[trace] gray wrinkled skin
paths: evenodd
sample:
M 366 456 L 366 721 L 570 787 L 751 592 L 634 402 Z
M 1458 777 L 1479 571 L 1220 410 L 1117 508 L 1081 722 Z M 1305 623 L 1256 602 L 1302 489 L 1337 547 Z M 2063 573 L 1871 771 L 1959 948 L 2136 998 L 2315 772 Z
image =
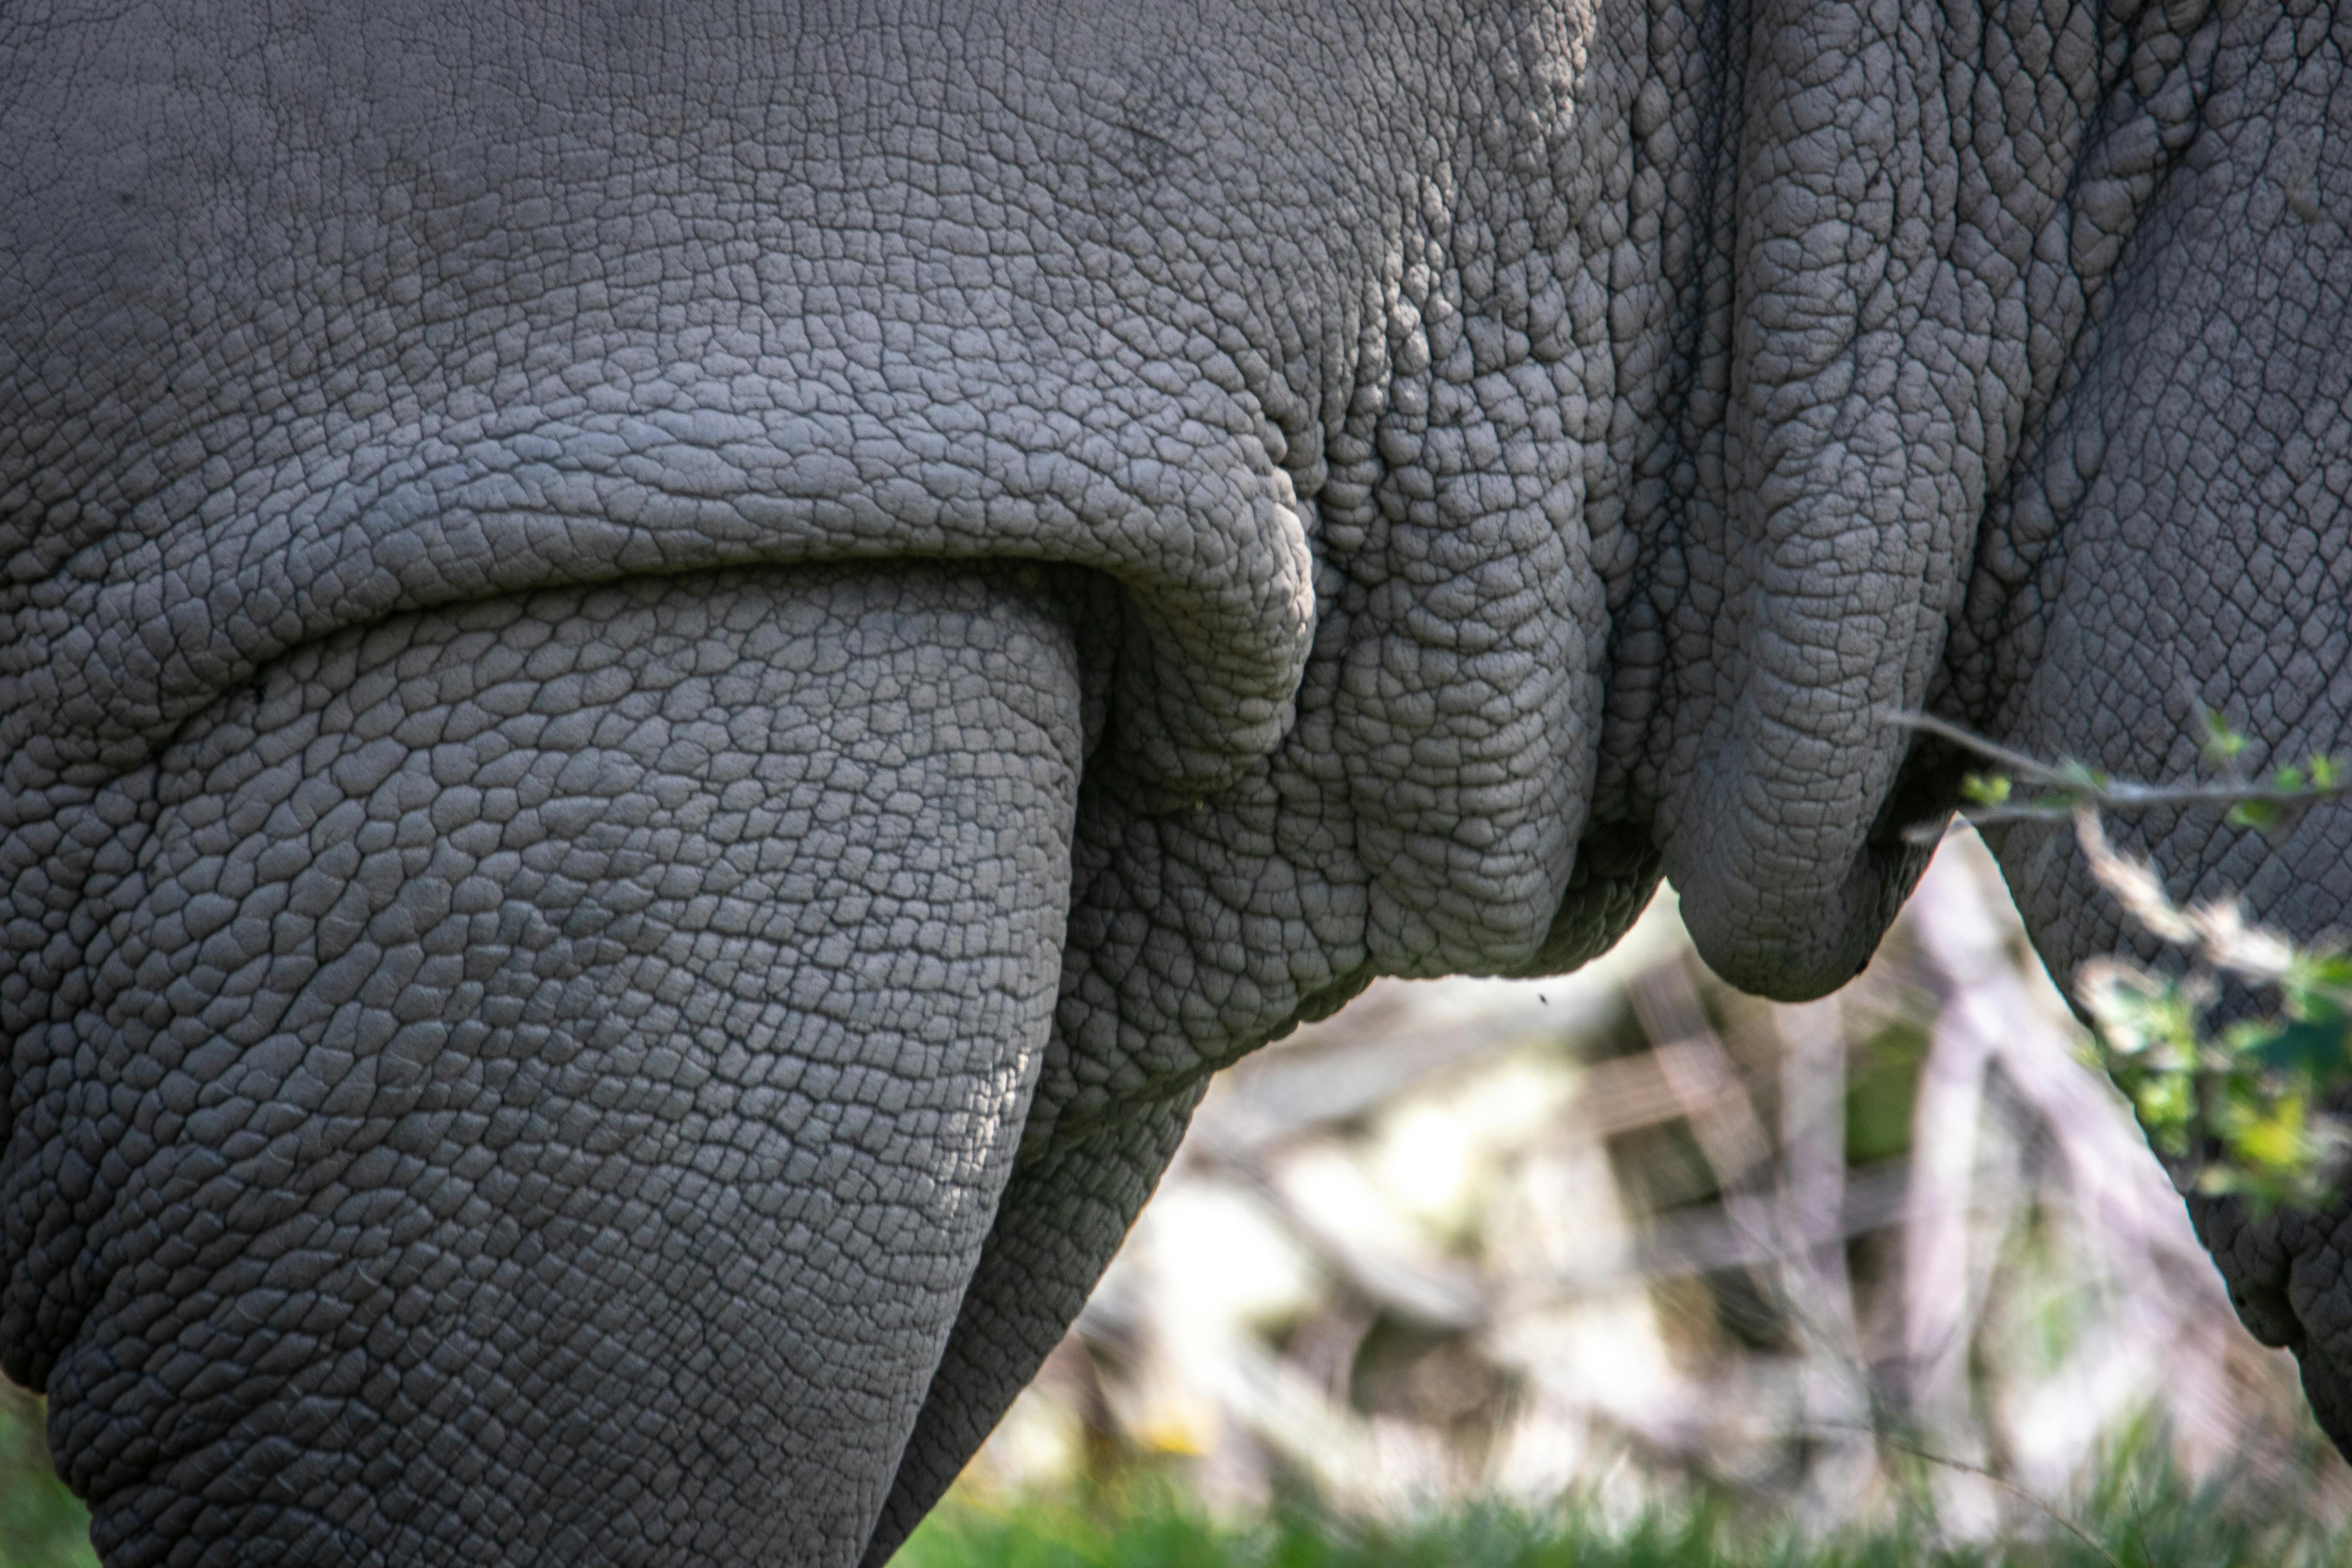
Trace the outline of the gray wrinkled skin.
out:
M 2288 757 L 2352 744 L 2352 90 L 2331 5 L 1615 0 L 1518 7 L 1207 0 L 842 12 L 814 4 L 21 0 L 0 10 L 0 1366 L 51 1396 L 51 1443 L 110 1563 L 882 1562 L 1058 1338 L 1156 1178 L 1209 1071 L 1386 973 L 1558 972 L 1612 942 L 1664 872 L 1710 963 L 1767 994 L 1818 994 L 1861 966 L 1922 864 L 1902 829 L 1941 819 L 1958 769 L 1878 715 L 1920 705 L 2021 745 L 2144 775 L 2188 772 L 2200 698 Z M 2322 1422 L 2352 1441 L 2352 1243 L 2340 1215 L 2251 1222 L 2221 1205 L 2197 1214 L 2251 1328 L 2298 1352 Z M 2352 813 L 2326 808 L 2271 848 L 2203 814 L 2142 825 L 2179 893 L 2245 887 L 2258 910 L 2306 934 L 2346 919 Z M 2061 973 L 2119 933 L 2067 846 L 2020 829 L 1999 846 L 2038 944 Z

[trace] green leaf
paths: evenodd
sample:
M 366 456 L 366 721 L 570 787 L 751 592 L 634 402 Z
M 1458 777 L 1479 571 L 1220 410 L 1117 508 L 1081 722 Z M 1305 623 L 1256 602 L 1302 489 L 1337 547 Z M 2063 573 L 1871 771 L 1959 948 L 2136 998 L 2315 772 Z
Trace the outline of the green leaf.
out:
M 2295 1019 L 2274 1022 L 2268 1029 L 2267 1036 L 2249 1053 L 2261 1066 L 2271 1070 L 2305 1075 L 2311 1081 L 2323 1082 L 2342 1072 L 2347 1064 L 2345 1023 L 2340 1016 L 2321 1019 Z
M 2298 952 L 2284 978 L 2284 984 L 2291 989 L 2306 991 L 2352 993 L 2352 952 Z
M 2217 763 L 2224 763 L 2233 761 L 2245 751 L 2248 742 L 2245 737 L 2233 730 L 2219 713 L 2209 712 L 2204 716 L 2207 737 L 2204 749 L 2208 757 Z
M 2281 792 L 2291 793 L 2302 790 L 2305 782 L 2305 774 L 2303 769 L 2288 763 L 2275 770 L 2273 775 L 2273 787 Z
M 2260 1053 L 2276 1037 L 2283 1026 L 2280 1019 L 2265 1017 L 2234 1022 L 2224 1028 L 2218 1042 L 2220 1048 L 2220 1065 L 2226 1068 L 2235 1059 L 2249 1062 L 2258 1061 Z
M 2186 1073 L 2164 1073 L 2150 1076 L 2128 1090 L 2142 1124 L 2151 1142 L 2162 1152 L 2175 1156 L 2187 1153 L 2189 1142 L 2189 1131 L 2194 1116 L 2195 1103 L 2191 1084 Z
M 2000 806 L 2010 799 L 2014 785 L 2009 776 L 1999 774 L 1969 773 L 1963 778 L 1960 787 L 1962 797 L 1970 805 L 1980 808 L 1992 808 Z
M 2321 753 L 2315 753 L 2309 760 L 2307 766 L 2311 785 L 2315 790 L 2330 790 L 2337 787 L 2343 779 L 2343 766 L 2333 757 Z
M 2200 1172 L 2197 1183 L 2199 1190 L 2209 1194 L 2237 1196 L 2245 1202 L 2258 1219 L 2284 1207 L 2315 1207 L 2329 1197 L 2327 1184 L 2310 1170 L 2280 1171 L 2252 1170 L 2226 1163 L 2216 1163 Z
M 2229 1141 L 2229 1145 L 2257 1171 L 2284 1174 L 2297 1171 L 2306 1163 L 2301 1097 L 2287 1097 L 2263 1112 L 2250 1117 Z
M 2279 805 L 2273 802 L 2250 800 L 2238 803 L 2230 809 L 2227 819 L 2231 825 L 2266 832 L 2279 824 L 2284 815 Z

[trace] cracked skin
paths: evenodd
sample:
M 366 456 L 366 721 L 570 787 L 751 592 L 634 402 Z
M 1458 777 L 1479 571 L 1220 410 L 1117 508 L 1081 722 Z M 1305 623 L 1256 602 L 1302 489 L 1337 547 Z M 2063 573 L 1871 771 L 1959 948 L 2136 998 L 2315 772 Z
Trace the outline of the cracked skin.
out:
M 52 1446 L 109 1564 L 882 1563 L 1034 1371 L 1144 1201 L 1210 1072 L 1384 974 L 1559 973 L 1605 949 L 1665 875 L 1708 962 L 1759 993 L 1817 995 L 1860 967 L 1922 866 L 1903 831 L 1948 813 L 1957 760 L 1877 717 L 1919 707 L 2019 747 L 2145 777 L 2187 771 L 2200 700 L 2283 759 L 2352 745 L 2351 18 L 2326 5 L 1619 0 L 1334 6 L 1265 0 L 992 5 L 50 0 L 0 9 L 0 1369 L 50 1398 Z M 2296 1352 L 2322 1424 L 2352 1441 L 2352 1244 L 2342 1212 L 2270 1218 L 2198 1199 L 2194 1214 L 2250 1329 Z M 2192 812 L 2132 829 L 2182 897 L 2242 888 L 2259 914 L 2307 935 L 2346 921 L 2352 811 L 2323 807 L 2274 845 Z M 1996 845 L 2040 951 L 2059 973 L 2122 939 L 2072 850 L 2021 826 Z

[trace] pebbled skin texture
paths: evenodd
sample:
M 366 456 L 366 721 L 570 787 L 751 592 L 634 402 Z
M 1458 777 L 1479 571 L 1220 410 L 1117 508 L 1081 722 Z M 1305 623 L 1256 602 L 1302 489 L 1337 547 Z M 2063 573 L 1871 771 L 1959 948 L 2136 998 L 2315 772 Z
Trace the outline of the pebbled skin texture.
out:
M 1656 0 L 1354 6 L 1206 0 L 941 9 L 809 4 L 28 0 L 1 11 L 0 308 L 0 1368 L 52 1396 L 52 1444 L 113 1563 L 885 1561 L 1056 1340 L 1152 1185 L 1210 1072 L 1384 974 L 1556 973 L 1606 948 L 1665 873 L 1710 963 L 1768 994 L 1817 995 L 1859 969 L 1923 864 L 1902 831 L 1949 809 L 1957 761 L 1882 719 L 1918 705 L 2019 743 L 2148 774 L 2188 768 L 2189 689 L 2286 755 L 2352 743 L 2342 605 L 2352 563 L 2350 23 L 2324 5 Z M 2252 1224 L 2219 1206 L 2197 1213 L 2251 1327 L 2298 1351 L 2322 1421 L 2352 1443 L 2352 1302 L 2336 1216 Z M 2306 933 L 2344 921 L 2352 813 L 2324 808 L 2276 856 L 2200 816 L 2144 826 L 2179 890 L 2245 886 L 2259 911 Z M 2000 847 L 2038 943 L 2060 973 L 2119 936 L 2071 854 L 2019 832 Z
M 1075 648 L 1035 596 L 935 574 L 688 576 L 398 616 L 300 649 L 184 728 L 152 769 L 113 786 L 136 870 L 110 881 L 78 1005 L 20 1040 L 17 1132 L 39 1151 L 13 1184 L 5 1342 L 52 1396 L 55 1444 L 110 1562 L 415 1562 L 472 1552 L 520 1525 L 545 1561 L 578 1561 L 625 1542 L 684 1562 L 837 1554 L 862 1544 L 1003 1184 L 1052 1012 L 1080 755 Z
M 2136 41 L 2127 68 L 2156 124 L 2135 244 L 2124 248 L 2029 451 L 1985 517 L 1985 542 L 1954 641 L 1948 690 L 1995 733 L 2137 776 L 2184 776 L 2198 767 L 2195 706 L 2203 704 L 2259 739 L 2248 764 L 2261 769 L 2352 747 L 2352 170 L 2344 138 L 2352 122 L 2351 31 L 2327 8 L 2213 7 L 2177 51 Z M 2315 1415 L 2340 1448 L 2352 1448 L 2352 1211 L 2252 1218 L 2239 1203 L 2190 1194 L 2189 1212 L 2255 1336 L 2296 1352 Z M 2276 840 L 2226 826 L 2214 814 L 2152 814 L 2116 836 L 2163 868 L 2177 898 L 2242 895 L 2255 914 L 2305 935 L 2352 927 L 2352 812 L 2315 809 Z M 2083 866 L 2033 832 L 2014 829 L 1998 848 L 2032 932 L 2056 973 L 2126 939 Z

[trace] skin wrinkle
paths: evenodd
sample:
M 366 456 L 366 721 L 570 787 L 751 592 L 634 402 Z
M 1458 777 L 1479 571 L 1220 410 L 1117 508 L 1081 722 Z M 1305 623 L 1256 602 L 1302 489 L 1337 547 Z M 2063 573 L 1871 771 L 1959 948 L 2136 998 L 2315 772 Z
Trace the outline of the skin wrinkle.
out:
M 12 9 L 0 23 L 0 141 L 32 152 L 0 172 L 0 1007 L 9 1139 L 0 1155 L 0 1357 L 52 1394 L 58 1452 L 119 1563 L 394 1557 L 885 1561 L 1056 1340 L 1161 1170 L 1209 1072 L 1383 973 L 1554 973 L 1605 948 L 1668 870 L 1709 962 L 1759 991 L 1812 994 L 1859 967 L 1923 862 L 1900 830 L 1946 810 L 1956 769 L 1873 716 L 1918 702 L 2004 739 L 2145 774 L 2193 765 L 2182 681 L 2287 756 L 2339 743 L 2347 476 L 2339 24 L 2266 6 L 1601 2 L 1451 8 L 1152 5 L 853 16 L 821 5 L 515 7 L 399 0 L 352 14 L 157 0 L 135 13 Z M 2330 1220 L 2257 1227 L 2218 1207 L 2198 1216 L 2257 1332 L 2299 1347 L 2323 1420 L 2352 1431 L 2352 1335 Z M 2179 889 L 2233 886 L 2305 933 L 2342 918 L 2342 814 L 2312 813 L 2279 858 L 2202 818 L 2144 825 Z M 2061 972 L 2116 936 L 2077 866 L 2016 834 L 2000 847 L 2040 946 Z M 796 807 L 784 763 L 843 769 L 830 796 Z M 709 690 L 691 713 L 645 708 L 683 681 Z

